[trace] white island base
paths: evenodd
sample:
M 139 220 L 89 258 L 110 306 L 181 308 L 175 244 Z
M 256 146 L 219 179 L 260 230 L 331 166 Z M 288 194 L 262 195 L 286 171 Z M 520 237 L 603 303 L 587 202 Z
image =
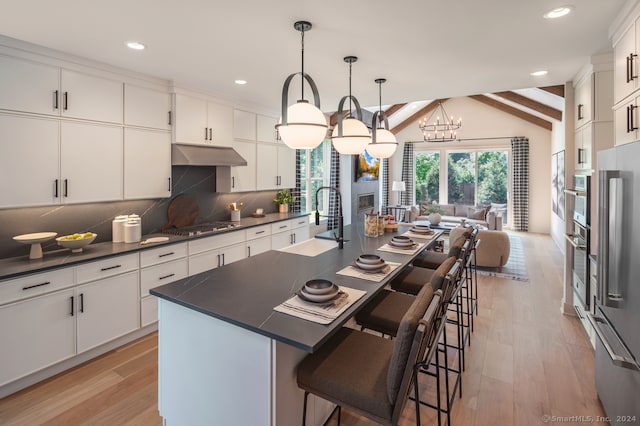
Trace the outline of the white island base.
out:
M 183 425 L 225 425 L 254 426 L 263 425 L 284 426 L 301 424 L 303 407 L 303 391 L 298 388 L 296 381 L 296 366 L 308 353 L 294 347 L 163 299 L 159 299 L 159 410 L 166 426 Z M 335 405 L 310 394 L 307 411 L 307 425 L 322 425 L 330 415 Z

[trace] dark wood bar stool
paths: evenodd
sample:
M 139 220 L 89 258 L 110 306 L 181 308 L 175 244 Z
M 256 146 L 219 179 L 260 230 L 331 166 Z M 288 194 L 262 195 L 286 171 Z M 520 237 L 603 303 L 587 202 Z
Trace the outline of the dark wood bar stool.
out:
M 423 359 L 433 332 L 436 317 L 440 313 L 441 291 L 434 293 L 428 288 L 414 302 L 402 318 L 399 325 L 396 339 L 391 340 L 344 327 L 316 352 L 304 358 L 298 366 L 297 377 L 298 386 L 304 390 L 303 426 L 306 424 L 307 395 L 311 393 L 338 405 L 338 422 L 340 422 L 340 408 L 344 406 L 377 422 L 386 425 L 396 425 L 407 399 L 416 373 L 415 369 L 419 361 Z M 416 400 L 416 414 L 419 419 L 419 405 Z

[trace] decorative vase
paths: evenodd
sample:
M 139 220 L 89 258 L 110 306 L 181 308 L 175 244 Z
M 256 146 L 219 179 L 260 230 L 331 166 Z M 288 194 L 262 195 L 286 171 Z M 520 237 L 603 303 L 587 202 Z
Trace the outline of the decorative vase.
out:
M 430 213 L 428 217 L 429 218 L 429 222 L 434 225 L 438 225 L 440 222 L 442 218 L 440 214 L 438 213 Z
M 289 205 L 287 204 L 279 204 L 279 213 L 288 213 L 289 211 Z

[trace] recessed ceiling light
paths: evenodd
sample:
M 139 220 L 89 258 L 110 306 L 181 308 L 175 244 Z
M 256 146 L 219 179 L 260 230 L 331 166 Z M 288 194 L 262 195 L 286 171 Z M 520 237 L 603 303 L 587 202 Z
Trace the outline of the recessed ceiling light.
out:
M 531 72 L 530 75 L 533 76 L 537 77 L 539 76 L 543 76 L 548 74 L 548 71 L 544 70 L 538 70 L 540 71 Z
M 572 8 L 571 6 L 564 6 L 552 10 L 544 14 L 543 17 L 546 19 L 554 19 L 559 18 L 568 14 L 571 12 Z
M 247 84 L 247 81 L 246 80 L 238 79 L 233 82 L 238 85 L 243 85 Z
M 146 46 L 143 44 L 139 42 L 133 41 L 131 41 L 126 43 L 127 47 L 134 50 L 144 50 Z

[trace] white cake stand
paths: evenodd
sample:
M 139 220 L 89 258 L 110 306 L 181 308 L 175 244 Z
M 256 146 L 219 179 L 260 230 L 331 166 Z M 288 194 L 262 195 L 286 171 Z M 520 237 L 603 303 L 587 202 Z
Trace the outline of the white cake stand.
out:
M 13 239 L 14 240 L 24 244 L 31 244 L 29 259 L 38 259 L 43 257 L 41 243 L 52 239 L 57 236 L 57 232 L 41 232 L 39 233 L 24 234 L 22 235 L 14 236 Z

